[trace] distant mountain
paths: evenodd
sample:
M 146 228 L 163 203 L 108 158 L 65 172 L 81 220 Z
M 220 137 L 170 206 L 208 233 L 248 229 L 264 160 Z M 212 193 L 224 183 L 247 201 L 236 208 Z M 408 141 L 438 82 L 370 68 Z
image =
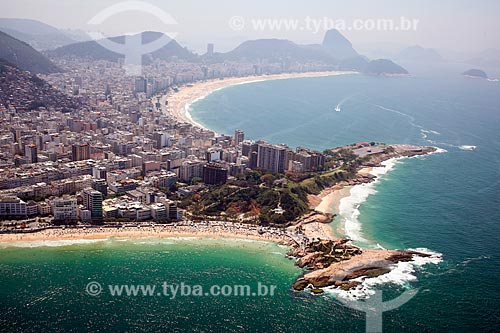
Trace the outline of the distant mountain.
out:
M 124 55 L 113 52 L 100 45 L 97 41 L 86 41 L 67 45 L 47 52 L 48 56 L 63 57 L 69 56 L 87 58 L 95 60 L 99 60 L 116 61 L 121 58 L 124 58 Z M 192 61 L 196 60 L 197 56 L 177 43 L 174 39 L 171 39 L 169 43 L 157 50 L 145 56 L 146 62 L 152 58 L 166 60 L 174 58 Z M 159 32 L 153 32 L 149 31 L 141 33 L 142 43 L 146 44 L 155 40 L 164 35 Z M 108 39 L 116 43 L 124 44 L 125 40 L 125 36 L 116 36 Z
M 37 50 L 43 50 L 50 49 L 70 44 L 75 42 L 69 36 L 58 29 L 42 22 L 36 20 L 11 18 L 0 18 L 0 30 L 12 36 L 29 44 Z
M 342 35 L 337 29 L 332 29 L 327 31 L 325 35 L 322 43 L 323 49 L 333 57 L 339 60 L 343 60 L 352 58 L 356 58 L 360 56 L 354 49 L 350 41 Z
M 408 45 L 395 42 L 375 41 L 370 42 L 364 42 L 356 43 L 356 50 L 358 53 L 368 57 L 372 59 L 396 59 L 399 54 L 401 50 L 408 47 Z
M 329 30 L 325 35 L 323 44 L 300 45 L 288 40 L 278 39 L 262 39 L 243 42 L 238 47 L 231 51 L 226 53 L 218 54 L 214 57 L 217 61 L 245 59 L 250 61 L 265 60 L 276 61 L 287 60 L 303 62 L 308 61 L 313 61 L 322 62 L 328 65 L 336 66 L 338 69 L 347 70 L 363 70 L 368 62 L 367 58 L 360 55 L 354 50 L 350 42 L 336 30 Z
M 402 50 L 397 57 L 397 60 L 401 62 L 409 62 L 428 63 L 443 62 L 444 60 L 442 56 L 435 50 L 430 48 L 424 48 L 420 46 L 416 45 Z
M 461 74 L 468 77 L 480 78 L 487 79 L 488 77 L 486 73 L 482 70 L 478 69 L 470 69 L 466 71 Z
M 62 71 L 43 55 L 34 49 L 28 44 L 8 35 L 0 31 L 0 58 L 2 58 L 24 70 L 29 71 L 35 74 L 41 73 L 46 74 L 58 72 Z
M 72 41 L 70 44 L 78 42 L 90 41 L 92 39 L 88 33 L 82 30 L 78 29 L 59 29 L 62 33 L 69 37 Z
M 359 56 L 357 57 L 341 60 L 339 63 L 339 69 L 344 70 L 363 71 L 369 62 L 369 59 L 363 56 Z
M 70 112 L 79 108 L 81 105 L 79 101 L 54 88 L 47 82 L 30 73 L 20 69 L 13 64 L 3 59 L 0 59 L 0 103 L 8 107 L 12 107 L 19 111 L 28 111 L 42 107 L 48 108 L 64 112 Z
M 409 74 L 407 70 L 391 61 L 387 59 L 376 59 L 378 60 L 373 60 L 369 62 L 366 66 L 364 70 L 365 73 L 375 75 L 402 75 Z
M 296 44 L 292 41 L 279 39 L 258 39 L 244 42 L 233 50 L 222 55 L 223 59 L 230 60 L 244 59 L 254 61 L 264 59 L 279 61 L 285 59 L 297 61 L 322 61 L 333 64 L 334 60 L 325 50 L 309 46 L 304 46 Z

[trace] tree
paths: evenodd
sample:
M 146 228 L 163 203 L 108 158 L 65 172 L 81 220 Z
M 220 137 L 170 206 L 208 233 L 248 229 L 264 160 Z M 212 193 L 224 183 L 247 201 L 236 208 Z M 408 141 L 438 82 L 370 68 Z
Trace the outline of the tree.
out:
M 191 180 L 191 184 L 194 185 L 202 182 L 203 181 L 202 178 L 198 177 L 193 177 Z

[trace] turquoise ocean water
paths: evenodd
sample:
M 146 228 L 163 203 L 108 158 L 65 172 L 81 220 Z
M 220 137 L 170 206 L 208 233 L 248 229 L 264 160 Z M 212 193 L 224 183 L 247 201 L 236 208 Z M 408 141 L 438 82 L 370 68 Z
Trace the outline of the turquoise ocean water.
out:
M 331 225 L 339 232 L 360 240 L 356 242 L 367 247 L 403 248 L 425 248 L 442 254 L 442 262 L 422 266 L 405 266 L 392 278 L 393 282 L 380 286 L 389 300 L 411 286 L 419 289 L 419 293 L 401 308 L 384 314 L 384 332 L 494 332 L 500 329 L 500 163 L 500 83 L 466 79 L 457 76 L 441 77 L 379 78 L 356 75 L 340 76 L 269 81 L 235 86 L 220 90 L 193 104 L 191 113 L 195 120 L 220 133 L 232 133 L 236 128 L 245 130 L 246 137 L 295 146 L 301 145 L 320 150 L 359 141 L 434 145 L 446 151 L 423 157 L 398 160 L 375 184 L 359 190 L 345 202 L 343 214 Z M 75 331 L 145 331 L 249 332 L 258 331 L 283 332 L 363 332 L 364 314 L 343 307 L 331 294 L 320 296 L 293 292 L 289 286 L 301 272 L 277 245 L 257 242 L 206 240 L 150 240 L 113 240 L 84 244 L 26 247 L 3 247 L 0 251 L 0 330 L 9 332 L 62 330 Z M 278 286 L 274 297 L 184 297 L 171 300 L 160 297 L 112 297 L 106 293 L 93 298 L 84 292 L 88 281 L 107 283 L 156 283 L 167 281 L 206 285 L 261 282 Z M 340 102 L 341 113 L 333 111 Z

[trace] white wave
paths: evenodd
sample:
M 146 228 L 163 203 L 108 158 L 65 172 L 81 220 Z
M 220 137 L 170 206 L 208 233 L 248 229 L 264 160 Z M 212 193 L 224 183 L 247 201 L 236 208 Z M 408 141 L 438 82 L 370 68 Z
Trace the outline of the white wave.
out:
M 351 188 L 349 196 L 341 199 L 339 205 L 339 214 L 344 223 L 344 227 L 346 236 L 355 241 L 362 242 L 368 242 L 362 235 L 362 227 L 358 219 L 360 214 L 359 209 L 360 205 L 368 198 L 368 196 L 377 192 L 374 188 L 380 177 L 393 169 L 399 158 L 392 158 L 381 163 L 382 167 L 374 167 L 370 173 L 377 177 L 374 182 L 356 185 Z
M 4 248 L 11 247 L 24 247 L 28 248 L 45 247 L 56 247 L 74 245 L 90 244 L 100 242 L 107 241 L 107 239 L 73 239 L 71 240 L 55 240 L 33 241 L 11 242 L 0 242 L 0 247 Z
M 377 277 L 369 278 L 362 277 L 352 280 L 362 283 L 349 291 L 342 290 L 336 287 L 332 287 L 324 288 L 326 292 L 345 299 L 365 299 L 375 294 L 376 287 L 383 284 L 391 284 L 404 287 L 407 286 L 411 282 L 417 281 L 416 272 L 426 265 L 431 264 L 438 265 L 442 260 L 442 254 L 423 248 L 411 249 L 412 250 L 430 255 L 430 257 L 424 257 L 414 256 L 412 261 L 406 262 L 400 262 L 394 265 L 389 273 L 384 274 Z
M 442 148 L 436 147 L 435 146 L 436 150 L 437 151 L 435 151 L 430 154 L 443 153 L 449 152 L 447 150 Z
M 470 145 L 462 145 L 458 147 L 459 149 L 464 150 L 471 151 L 476 149 L 477 147 L 478 146 Z

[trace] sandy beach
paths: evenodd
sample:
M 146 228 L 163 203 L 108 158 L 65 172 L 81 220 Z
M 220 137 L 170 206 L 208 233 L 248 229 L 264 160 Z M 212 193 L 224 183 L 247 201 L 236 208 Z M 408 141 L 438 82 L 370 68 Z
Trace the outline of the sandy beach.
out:
M 222 80 L 219 79 L 199 82 L 179 87 L 178 91 L 164 95 L 159 99 L 163 110 L 180 122 L 186 122 L 203 129 L 202 125 L 194 121 L 186 111 L 186 108 L 195 101 L 206 96 L 214 91 L 230 86 L 262 81 L 284 79 L 308 77 L 317 77 L 350 74 L 357 73 L 348 71 L 328 71 L 324 72 L 313 72 L 293 73 L 253 76 L 226 78 Z M 168 99 L 168 107 L 165 107 L 165 103 Z
M 291 244 L 291 235 L 281 230 L 273 228 L 265 229 L 263 233 L 259 233 L 257 227 L 240 224 L 232 224 L 232 223 L 212 225 L 212 224 L 199 223 L 192 225 L 164 225 L 136 227 L 99 227 L 77 228 L 51 228 L 36 232 L 24 233 L 16 233 L 0 234 L 0 243 L 25 242 L 50 241 L 73 240 L 86 240 L 107 239 L 112 237 L 127 238 L 134 238 L 153 237 L 162 238 L 179 237 L 230 238 L 256 240 L 274 242 L 287 245 Z
M 340 183 L 328 188 L 327 188 L 317 195 L 309 195 L 308 197 L 310 208 L 322 213 L 330 213 L 338 215 L 340 212 L 340 203 L 342 199 L 351 196 L 350 192 L 353 186 Z M 314 229 L 318 235 L 325 236 L 325 234 L 329 236 L 322 239 L 335 239 L 342 238 L 341 235 L 337 235 L 330 224 L 314 223 L 319 225 L 309 227 L 311 233 Z M 369 175 L 374 168 L 366 167 L 358 171 L 358 175 Z M 318 232 L 319 228 L 323 231 Z

